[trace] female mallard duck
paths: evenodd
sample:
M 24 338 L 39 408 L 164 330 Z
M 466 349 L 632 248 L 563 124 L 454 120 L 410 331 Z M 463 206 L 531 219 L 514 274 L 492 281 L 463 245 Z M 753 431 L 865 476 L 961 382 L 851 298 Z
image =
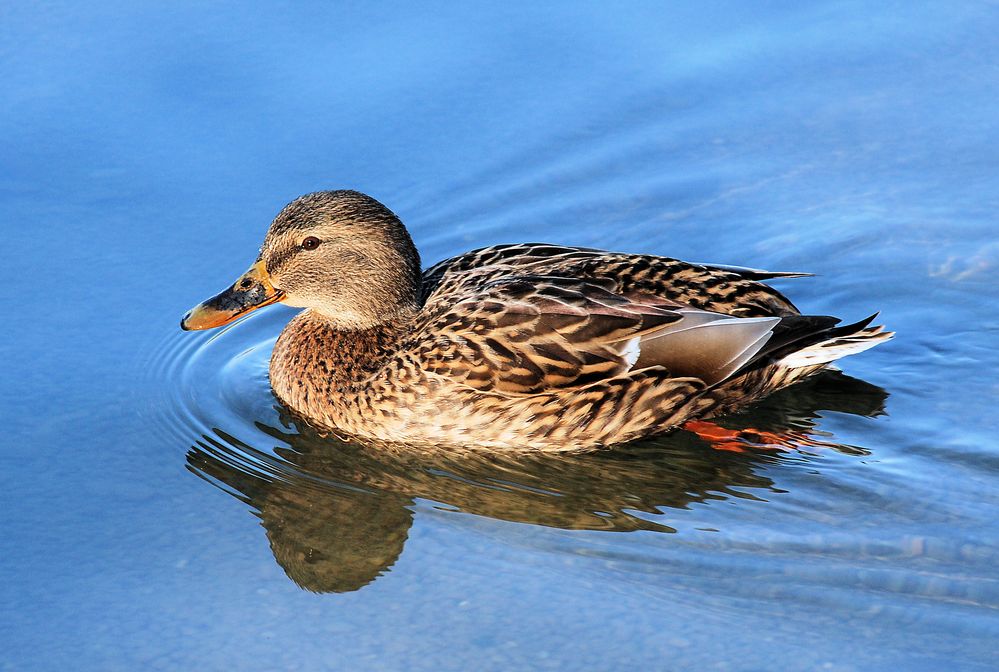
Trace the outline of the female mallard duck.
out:
M 499 245 L 456 256 L 421 272 L 419 254 L 401 221 L 378 201 L 352 190 L 309 193 L 286 206 L 271 224 L 256 263 L 229 288 L 190 311 L 182 320 L 184 330 L 219 327 L 257 308 L 279 301 L 306 309 L 290 321 L 277 340 L 270 362 L 270 382 L 277 397 L 294 411 L 319 425 L 359 437 L 391 442 L 569 450 L 608 445 L 666 431 L 690 419 L 725 413 L 803 378 L 840 357 L 865 350 L 892 336 L 866 319 L 844 327 L 833 317 L 801 315 L 790 301 L 760 280 L 803 275 L 694 264 L 667 258 L 540 244 Z

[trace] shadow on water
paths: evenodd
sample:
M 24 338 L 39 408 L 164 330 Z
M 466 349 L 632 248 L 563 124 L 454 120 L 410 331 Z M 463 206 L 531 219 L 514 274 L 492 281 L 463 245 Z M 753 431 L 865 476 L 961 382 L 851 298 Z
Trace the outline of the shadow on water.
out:
M 568 455 L 534 454 L 499 455 L 476 452 L 366 446 L 327 438 L 282 413 L 280 429 L 257 422 L 257 427 L 281 443 L 270 450 L 259 450 L 218 429 L 193 445 L 187 455 L 188 469 L 251 506 L 260 518 L 276 560 L 297 585 L 314 592 L 347 592 L 362 588 L 391 567 L 402 553 L 413 520 L 415 499 L 427 499 L 466 513 L 497 519 L 567 529 L 675 532 L 669 525 L 644 518 L 641 514 L 662 517 L 664 509 L 682 509 L 694 503 L 735 498 L 756 499 L 746 489 L 776 491 L 772 480 L 760 473 L 763 466 L 795 456 L 807 458 L 817 448 L 853 454 L 867 454 L 866 449 L 836 443 L 817 428 L 821 410 L 873 417 L 882 414 L 887 393 L 881 388 L 831 370 L 774 395 L 744 413 L 719 420 L 734 436 L 713 447 L 686 430 L 600 452 Z

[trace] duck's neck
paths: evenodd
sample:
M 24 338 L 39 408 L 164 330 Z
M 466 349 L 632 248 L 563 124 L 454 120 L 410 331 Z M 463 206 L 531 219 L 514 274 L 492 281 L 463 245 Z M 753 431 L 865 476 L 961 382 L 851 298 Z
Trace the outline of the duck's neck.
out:
M 350 393 L 373 373 L 383 366 L 388 357 L 395 353 L 400 339 L 408 320 L 404 319 L 363 329 L 346 329 L 313 310 L 306 310 L 292 319 L 282 332 L 275 345 L 270 362 L 271 385 L 279 398 L 294 409 L 314 416 L 313 411 Z

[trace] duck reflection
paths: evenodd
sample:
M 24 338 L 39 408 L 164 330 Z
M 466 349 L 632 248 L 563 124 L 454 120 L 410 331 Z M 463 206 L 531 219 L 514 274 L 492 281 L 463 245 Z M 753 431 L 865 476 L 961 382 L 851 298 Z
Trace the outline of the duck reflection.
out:
M 756 469 L 793 451 L 809 453 L 818 447 L 854 454 L 867 453 L 863 448 L 835 443 L 816 429 L 820 410 L 868 416 L 882 414 L 887 393 L 881 388 L 831 370 L 775 394 L 748 411 L 719 420 L 722 438 L 716 441 L 710 433 L 677 431 L 659 438 L 588 454 L 489 454 L 481 452 L 361 445 L 324 436 L 282 414 L 282 429 L 257 423 L 259 428 L 283 444 L 268 450 L 257 449 L 218 429 L 215 436 L 206 436 L 188 451 L 188 468 L 248 504 L 259 515 L 276 560 L 295 583 L 315 593 L 356 591 L 388 570 L 401 554 L 412 522 L 414 499 L 428 499 L 473 515 L 567 529 L 675 531 L 660 520 L 665 508 L 684 508 L 695 502 L 748 496 L 746 489 L 772 489 L 774 483 Z M 704 437 L 717 448 L 705 447 Z

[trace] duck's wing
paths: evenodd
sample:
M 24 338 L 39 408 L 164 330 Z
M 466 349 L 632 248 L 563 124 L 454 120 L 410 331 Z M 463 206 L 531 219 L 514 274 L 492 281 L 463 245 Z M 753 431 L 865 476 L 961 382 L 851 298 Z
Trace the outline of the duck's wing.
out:
M 421 369 L 479 390 L 510 394 L 528 394 L 582 386 L 655 367 L 662 377 L 697 378 L 706 386 L 722 381 L 744 366 L 767 345 L 781 317 L 741 317 L 701 310 L 651 294 L 636 292 L 626 295 L 616 292 L 620 284 L 612 279 L 516 275 L 463 286 L 465 291 L 436 294 L 423 310 L 423 318 L 402 350 Z
M 781 293 L 760 281 L 778 278 L 802 277 L 808 274 L 764 271 L 753 269 L 692 263 L 665 257 L 607 252 L 593 249 L 570 247 L 541 243 L 523 243 L 483 248 L 445 260 L 426 270 L 423 277 L 423 299 L 428 302 L 436 296 L 461 296 L 476 283 L 521 274 L 558 276 L 600 282 L 611 281 L 616 292 L 625 295 L 638 293 L 654 295 L 692 308 L 745 317 L 786 316 L 799 314 L 797 308 Z

